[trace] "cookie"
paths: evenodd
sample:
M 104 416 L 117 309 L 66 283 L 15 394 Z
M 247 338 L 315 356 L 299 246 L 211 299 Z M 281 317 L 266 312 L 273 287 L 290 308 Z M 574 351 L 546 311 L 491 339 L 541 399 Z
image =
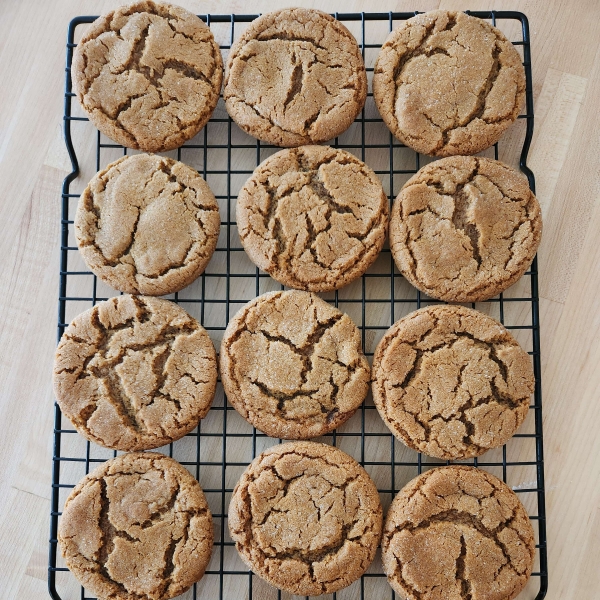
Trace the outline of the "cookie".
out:
M 233 492 L 228 515 L 229 531 L 244 562 L 258 575 L 279 589 L 301 596 L 329 594 L 349 585 L 363 574 L 373 560 L 380 540 L 382 524 L 382 509 L 376 487 L 367 473 L 354 459 L 335 447 L 313 442 L 294 442 L 272 447 L 254 460 L 245 471 Z
M 120 144 L 132 148 L 152 152 L 167 151 L 178 147 L 198 133 L 210 118 L 219 98 L 223 73 L 221 53 L 209 28 L 194 14 L 178 6 L 146 0 L 141 0 L 119 8 L 100 17 L 88 29 L 74 51 L 71 72 L 73 88 L 83 108 L 92 122 L 101 132 Z
M 65 329 L 57 349 L 54 366 L 54 390 L 62 412 L 84 437 L 105 447 L 126 451 L 156 448 L 178 439 L 191 431 L 208 412 L 215 393 L 217 376 L 216 354 L 208 334 L 196 321 L 174 303 L 161 299 L 125 295 L 107 300 L 82 313 Z
M 360 333 L 350 317 L 313 294 L 297 291 L 281 291 L 264 294 L 242 307 L 227 326 L 221 346 L 220 359 L 221 378 L 228 400 L 239 413 L 256 428 L 272 437 L 287 439 L 305 439 L 323 435 L 338 427 L 353 415 L 367 395 L 370 378 L 370 370 L 368 362 L 362 351 Z
M 450 460 L 469 458 L 481 455 L 488 449 L 501 446 L 512 436 L 527 416 L 535 382 L 531 359 L 501 323 L 474 310 L 460 306 L 434 305 L 415 311 L 397 322 L 387 331 L 377 347 L 373 363 L 373 391 L 374 401 L 381 417 L 397 438 L 413 449 L 434 457 Z
M 503 163 L 486 158 L 468 157 L 452 157 L 430 163 L 417 172 L 402 188 L 392 207 L 389 232 L 390 247 L 396 265 L 410 283 L 433 298 L 450 302 L 474 302 L 488 299 L 505 290 L 517 281 L 531 265 L 541 240 L 542 220 L 540 205 L 529 187 L 526 177 Z
M 367 95 L 367 78 L 363 59 L 356 41 L 346 27 L 326 13 L 311 9 L 291 8 L 268 13 L 253 21 L 231 48 L 227 62 L 223 95 L 229 115 L 248 134 L 275 145 L 288 147 L 322 142 L 336 137 L 348 128 L 362 109 Z
M 391 33 L 382 47 L 375 64 L 373 80 L 373 94 L 376 105 L 386 125 L 400 141 L 418 152 L 434 156 L 446 156 L 460 154 L 474 154 L 494 144 L 515 120 L 524 106 L 526 82 L 524 68 L 517 50 L 498 29 L 481 19 L 458 12 L 435 10 L 408 19 L 404 25 Z
M 79 249 L 88 267 L 104 282 L 117 290 L 133 294 L 164 295 L 178 291 L 191 283 L 203 272 L 215 249 L 220 231 L 220 219 L 217 201 L 203 178 L 193 169 L 178 161 L 154 155 L 140 154 L 119 159 L 95 175 L 84 191 L 80 199 L 75 219 L 75 233 Z
M 79 482 L 66 501 L 58 529 L 58 542 L 67 566 L 85 588 L 100 598 L 115 600 L 167 600 L 181 594 L 202 577 L 210 558 L 213 544 L 212 517 L 201 487 L 191 474 L 176 461 L 159 453 L 131 453 L 114 458 L 101 465 Z
M 500 480 L 486 472 L 472 467 L 454 465 L 430 470 L 417 477 L 401 490 L 393 500 L 386 518 L 382 540 L 382 562 L 389 582 L 399 597 L 408 600 L 440 598 L 446 600 L 512 600 L 525 586 L 532 572 L 535 550 L 534 532 L 527 514 L 516 494 Z
M 384 244 L 388 222 L 388 200 L 380 181 L 370 168 L 348 152 L 324 146 L 304 146 L 299 148 L 283 150 L 266 159 L 255 171 L 238 196 L 236 212 L 239 234 L 246 253 L 255 264 L 278 281 L 290 287 L 316 292 L 335 290 L 360 277 L 376 259 Z

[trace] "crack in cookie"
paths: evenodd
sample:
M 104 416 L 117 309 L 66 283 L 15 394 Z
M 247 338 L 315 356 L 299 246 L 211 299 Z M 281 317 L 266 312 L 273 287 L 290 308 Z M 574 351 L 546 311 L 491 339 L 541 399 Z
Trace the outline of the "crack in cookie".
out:
M 98 129 L 119 143 L 132 148 L 153 152 L 165 151 L 178 147 L 197 133 L 209 119 L 217 103 L 221 87 L 223 70 L 221 54 L 210 30 L 197 16 L 177 6 L 142 0 L 103 16 L 95 21 L 75 49 L 72 66 L 73 87 L 82 106 Z
M 394 68 L 393 75 L 393 79 L 397 85 L 402 81 L 401 77 L 405 66 L 414 58 L 418 56 L 424 56 L 428 57 L 438 53 L 442 53 L 448 56 L 451 56 L 445 48 L 437 47 L 427 47 L 432 36 L 440 31 L 450 31 L 456 26 L 456 18 L 450 15 L 446 23 L 443 28 L 439 29 L 435 20 L 425 24 L 423 35 L 418 44 L 418 45 L 406 51 L 401 57 Z M 394 105 L 397 99 L 397 90 L 396 95 Z
M 228 399 L 237 411 L 255 427 L 273 437 L 287 439 L 305 439 L 322 435 L 338 427 L 353 415 L 367 394 L 370 375 L 368 362 L 361 349 L 360 333 L 350 318 L 313 294 L 297 291 L 266 293 L 243 307 L 230 322 L 223 338 L 220 355 L 221 378 Z
M 363 274 L 376 259 L 384 244 L 388 220 L 388 201 L 380 182 L 372 170 L 348 152 L 321 146 L 305 146 L 298 148 L 280 151 L 266 160 L 258 167 L 239 193 L 236 208 L 239 235 L 246 252 L 254 263 L 284 285 L 313 292 L 331 291 L 346 285 Z
M 364 106 L 367 92 L 367 79 L 361 52 L 352 34 L 339 22 L 326 13 L 309 9 L 293 8 L 269 13 L 256 19 L 233 45 L 228 58 L 223 95 L 228 113 L 236 123 L 250 135 L 279 146 L 297 146 L 325 141 L 335 137 L 347 129 Z
M 217 373 L 216 356 L 212 343 L 205 330 L 181 308 L 167 300 L 130 296 L 120 296 L 99 304 L 75 318 L 65 331 L 57 349 L 54 368 L 54 388 L 62 412 L 86 438 L 106 447 L 128 451 L 155 448 L 178 439 L 193 429 L 209 410 L 216 388 Z
M 541 240 L 542 226 L 541 209 L 524 176 L 500 162 L 485 158 L 469 157 L 449 157 L 424 166 L 404 185 L 392 208 L 390 223 L 390 246 L 395 263 L 404 276 L 416 287 L 433 298 L 453 302 L 473 302 L 485 300 L 505 290 L 517 281 L 531 264 Z
M 382 539 L 382 561 L 390 584 L 399 595 L 410 600 L 438 597 L 468 600 L 479 600 L 491 596 L 511 600 L 523 589 L 532 572 L 535 549 L 534 532 L 526 512 L 516 495 L 500 480 L 486 472 L 468 466 L 449 466 L 430 470 L 414 479 L 402 489 L 394 499 L 387 516 Z
M 220 217 L 217 201 L 205 181 L 195 170 L 173 159 L 151 155 L 140 154 L 119 159 L 95 175 L 84 191 L 80 199 L 75 219 L 75 233 L 79 249 L 87 265 L 100 279 L 118 290 L 134 294 L 164 295 L 178 291 L 192 282 L 204 271 L 216 247 L 220 229 Z
M 384 122 L 397 138 L 418 152 L 436 156 L 446 156 L 460 154 L 474 154 L 494 144 L 518 116 L 525 102 L 525 72 L 518 52 L 499 30 L 481 19 L 461 13 L 438 10 L 416 16 L 390 34 L 382 48 L 375 64 L 373 83 L 374 99 Z
M 85 587 L 100 597 L 118 600 L 167 600 L 181 594 L 202 577 L 211 555 L 213 540 L 212 518 L 204 495 L 197 481 L 176 461 L 157 453 L 131 453 L 109 460 L 85 477 L 74 489 L 65 503 L 58 530 L 58 541 L 67 566 Z
M 528 414 L 530 397 L 534 390 L 535 381 L 530 357 L 500 323 L 476 311 L 462 307 L 436 305 L 419 310 L 398 321 L 384 336 L 376 349 L 373 365 L 373 394 L 375 403 L 384 421 L 396 436 L 408 446 L 427 455 L 448 460 L 471 458 L 482 454 L 489 449 L 503 445 L 515 432 Z
M 309 442 L 295 442 L 273 447 L 255 459 L 243 474 L 233 493 L 229 510 L 229 529 L 241 557 L 257 574 L 280 589 L 299 595 L 314 595 L 333 592 L 347 586 L 362 575 L 372 561 L 381 536 L 382 510 L 376 488 L 364 469 L 348 455 L 331 446 Z

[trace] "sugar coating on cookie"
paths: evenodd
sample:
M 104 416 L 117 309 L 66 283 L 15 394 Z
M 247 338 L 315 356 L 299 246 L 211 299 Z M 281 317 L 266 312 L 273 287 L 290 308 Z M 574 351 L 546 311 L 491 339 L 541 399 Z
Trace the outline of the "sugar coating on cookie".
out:
M 361 276 L 376 259 L 382 249 L 387 231 L 389 209 L 387 197 L 377 176 L 368 166 L 348 152 L 325 146 L 303 146 L 298 148 L 283 150 L 271 156 L 258 167 L 239 193 L 236 209 L 239 234 L 246 253 L 255 264 L 278 281 L 290 287 L 316 292 L 330 291 L 341 287 Z
M 367 395 L 370 378 L 370 370 L 368 362 L 362 351 L 360 332 L 348 316 L 313 294 L 297 291 L 265 293 L 241 308 L 228 325 L 221 344 L 220 369 L 223 385 L 229 401 L 242 416 L 258 429 L 272 437 L 287 439 L 305 439 L 322 435 L 338 427 L 353 415 Z
M 332 593 L 349 585 L 364 573 L 372 561 L 379 543 L 382 525 L 382 509 L 376 487 L 367 473 L 352 457 L 329 445 L 311 442 L 294 442 L 273 447 L 256 458 L 245 471 L 234 490 L 229 508 L 229 530 L 242 559 L 257 574 L 278 588 L 300 596 Z
M 174 303 L 160 299 L 125 295 L 102 302 L 76 317 L 64 331 L 57 349 L 54 366 L 54 390 L 62 411 L 85 438 L 106 447 L 127 451 L 156 448 L 180 438 L 193 429 L 208 412 L 215 393 L 217 376 L 216 354 L 209 336 L 199 323 Z
M 89 268 L 103 281 L 117 290 L 133 294 L 164 295 L 176 292 L 193 282 L 204 270 L 216 247 L 220 229 L 219 207 L 212 192 L 202 177 L 193 169 L 182 163 L 169 158 L 154 155 L 141 154 L 122 158 L 112 163 L 93 177 L 80 198 L 75 219 L 75 233 L 79 250 Z
M 460 306 L 435 305 L 418 310 L 401 319 L 390 328 L 377 346 L 373 363 L 373 398 L 382 418 L 395 435 L 409 447 L 433 457 L 452 460 L 474 457 L 503 444 L 512 436 L 528 414 L 530 398 L 534 390 L 535 381 L 531 359 L 501 323 L 477 311 Z
M 129 453 L 107 461 L 81 480 L 67 499 L 58 527 L 58 541 L 67 566 L 86 589 L 99 597 L 114 600 L 168 600 L 181 594 L 202 577 L 210 558 L 213 544 L 212 517 L 201 487 L 191 474 L 176 461 L 158 453 Z
M 220 51 L 209 28 L 194 14 L 178 6 L 146 0 L 140 0 L 99 17 L 85 33 L 74 52 L 71 72 L 74 90 L 82 106 L 96 127 L 107 136 L 125 146 L 150 152 L 166 151 L 178 147 L 198 133 L 209 119 L 218 101 L 223 75 L 223 66 Z
M 530 266 L 541 240 L 542 230 L 542 217 L 539 203 L 529 187 L 526 177 L 512 168 L 498 161 L 475 157 L 450 157 L 428 164 L 417 172 L 403 187 L 392 207 L 389 232 L 390 246 L 395 263 L 404 276 L 416 287 L 433 298 L 453 302 L 472 302 L 485 300 L 505 290 L 517 281 Z
M 399 140 L 418 152 L 435 156 L 446 156 L 460 154 L 474 154 L 494 144 L 518 116 L 525 102 L 525 73 L 519 53 L 500 31 L 484 20 L 458 12 L 435 10 L 408 19 L 405 24 L 392 32 L 382 47 L 374 68 L 373 89 L 375 102 L 386 125 Z
M 387 514 L 381 545 L 384 570 L 392 587 L 400 597 L 411 600 L 440 598 L 446 600 L 513 600 L 525 586 L 532 572 L 535 552 L 534 532 L 528 516 L 517 495 L 500 480 L 486 472 L 472 467 L 455 465 L 430 470 L 412 480 L 395 497 Z
M 254 20 L 233 45 L 228 58 L 223 95 L 229 115 L 245 131 L 253 136 L 276 145 L 288 147 L 321 142 L 334 138 L 348 128 L 364 106 L 367 92 L 367 79 L 362 55 L 355 39 L 346 27 L 326 13 L 312 9 L 292 8 L 268 13 Z

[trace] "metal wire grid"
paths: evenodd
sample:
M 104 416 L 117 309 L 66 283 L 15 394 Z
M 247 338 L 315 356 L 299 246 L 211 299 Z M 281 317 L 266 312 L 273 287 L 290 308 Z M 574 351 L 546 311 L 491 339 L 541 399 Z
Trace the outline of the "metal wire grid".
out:
M 222 232 L 215 255 L 205 273 L 193 285 L 172 297 L 201 322 L 216 343 L 237 308 L 260 293 L 282 287 L 249 263 L 237 238 L 233 206 L 237 189 L 265 157 L 277 149 L 242 134 L 220 106 L 202 133 L 170 155 L 195 167 L 210 184 L 221 206 Z M 266 600 L 292 597 L 265 584 L 240 562 L 226 528 L 228 498 L 243 468 L 263 449 L 282 440 L 270 439 L 244 422 L 226 402 L 220 387 L 208 417 L 190 435 L 159 450 L 179 460 L 200 481 L 209 501 L 215 524 L 215 548 L 204 578 L 182 597 L 187 599 L 214 598 L 231 600 L 259 598 Z M 535 572 L 523 595 L 538 600 L 545 597 L 548 583 L 544 491 L 540 346 L 537 258 L 519 283 L 496 298 L 470 306 L 499 318 L 531 354 L 537 383 L 527 422 L 506 446 L 464 463 L 484 468 L 514 487 L 528 509 L 538 539 Z M 71 188 L 81 174 L 71 126 L 85 124 L 87 140 L 94 134 L 87 118 L 73 114 L 78 108 L 71 89 L 70 68 L 77 26 L 91 22 L 97 17 L 76 17 L 68 28 L 64 120 L 65 140 L 73 170 L 64 180 L 62 192 L 60 285 L 58 321 L 58 338 L 72 316 L 116 293 L 100 283 L 79 260 L 72 230 L 74 209 L 81 191 L 74 193 Z M 397 442 L 380 420 L 369 398 L 354 417 L 338 430 L 321 439 L 341 448 L 355 457 L 374 478 L 386 509 L 393 496 L 412 478 L 431 466 L 447 464 L 412 451 Z M 359 281 L 324 297 L 352 316 L 361 329 L 364 352 L 371 358 L 378 339 L 398 318 L 426 304 L 437 303 L 410 286 L 397 271 L 386 246 L 379 259 Z M 106 459 L 118 454 L 85 441 L 63 418 L 56 403 L 48 580 L 50 596 L 55 599 L 90 598 L 67 571 L 57 550 L 57 526 L 65 499 L 79 479 Z M 382 179 L 391 203 L 402 184 L 428 160 L 402 145 L 384 128 L 369 96 L 366 107 L 349 132 L 335 139 L 333 146 L 347 149 L 369 164 L 370 152 L 377 151 L 385 160 L 371 166 Z M 521 146 L 520 165 L 535 192 L 534 177 L 526 162 L 533 131 L 533 104 L 529 29 L 526 15 L 513 11 L 467 12 L 498 25 L 517 24 L 521 38 L 513 43 L 522 49 L 527 91 L 524 139 Z M 370 75 L 368 53 L 377 53 L 383 39 L 367 43 L 370 25 L 378 25 L 383 37 L 399 23 L 418 13 L 335 13 L 357 36 Z M 347 589 L 325 597 L 335 599 L 397 597 L 388 586 L 378 558 L 364 576 Z M 259 15 L 200 15 L 211 28 L 226 27 L 220 46 L 226 52 L 237 35 L 236 25 L 248 23 Z M 89 153 L 84 157 L 95 172 L 128 150 L 96 134 L 94 166 Z M 254 155 L 251 168 L 237 169 L 235 152 Z M 499 144 L 494 145 L 492 157 L 499 158 Z

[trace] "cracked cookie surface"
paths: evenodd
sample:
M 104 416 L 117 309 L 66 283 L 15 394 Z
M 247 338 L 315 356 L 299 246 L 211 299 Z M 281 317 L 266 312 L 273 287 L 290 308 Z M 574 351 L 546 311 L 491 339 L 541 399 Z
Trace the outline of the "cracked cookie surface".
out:
M 346 27 L 326 13 L 312 9 L 292 8 L 266 14 L 254 20 L 232 47 L 228 57 L 223 98 L 229 115 L 243 130 L 253 136 L 276 145 L 288 147 L 321 142 L 334 138 L 348 128 L 364 106 L 367 92 L 367 79 L 362 55 L 355 39 Z
M 511 600 L 522 591 L 532 572 L 535 550 L 534 532 L 528 516 L 517 495 L 500 480 L 486 472 L 472 467 L 455 465 L 430 470 L 409 482 L 393 500 L 386 518 L 382 540 L 382 558 L 384 570 L 393 589 L 403 598 L 410 600 Z
M 542 230 L 542 217 L 539 203 L 529 187 L 526 177 L 512 168 L 498 161 L 475 157 L 449 157 L 429 164 L 418 171 L 402 188 L 392 207 L 389 234 L 391 251 L 395 262 L 401 272 L 413 285 L 431 297 L 450 302 L 473 302 L 485 300 L 505 290 L 517 281 L 530 266 L 541 240 Z
M 204 180 L 195 170 L 180 162 L 155 155 L 141 154 L 122 158 L 112 163 L 93 177 L 80 198 L 74 224 L 78 247 L 88 267 L 103 281 L 117 290 L 133 294 L 166 295 L 180 290 L 195 280 L 205 269 L 216 247 L 220 229 L 219 207 L 212 192 Z
M 361 576 L 372 562 L 380 540 L 382 525 L 382 509 L 376 487 L 367 473 L 352 457 L 332 446 L 311 442 L 293 442 L 272 447 L 254 460 L 245 471 L 234 490 L 229 508 L 229 530 L 242 559 L 257 574 L 278 588 L 302 596 L 332 593 L 349 585 Z
M 525 102 L 525 73 L 519 53 L 499 30 L 483 20 L 463 13 L 436 10 L 408 19 L 404 25 L 392 32 L 382 47 L 375 65 L 373 81 L 374 100 L 386 125 L 399 140 L 418 152 L 435 156 L 446 156 L 460 154 L 474 154 L 494 144 L 518 116 Z
M 142 0 L 120 8 L 97 19 L 86 32 L 74 52 L 71 72 L 74 90 L 82 106 L 92 122 L 101 132 L 122 145 L 151 152 L 160 152 L 176 148 L 196 135 L 209 119 L 218 101 L 223 75 L 223 65 L 220 51 L 209 28 L 195 15 L 179 6 Z
M 245 250 L 252 261 L 278 281 L 288 286 L 315 292 L 329 291 L 340 288 L 361 276 L 376 259 L 384 245 L 388 222 L 388 199 L 377 176 L 369 167 L 348 152 L 325 146 L 304 146 L 278 152 L 264 161 L 256 170 L 241 190 L 237 201 L 236 214 L 239 234 Z
M 474 310 L 458 306 L 435 305 L 418 310 L 401 319 L 388 330 L 378 345 L 373 362 L 373 391 L 374 401 L 383 420 L 396 436 L 411 448 L 437 458 L 453 460 L 479 456 L 489 449 L 503 445 L 515 432 L 527 416 L 535 382 L 531 359 L 501 323 Z
M 181 594 L 202 577 L 210 558 L 213 544 L 212 517 L 201 487 L 191 474 L 176 461 L 159 453 L 130 453 L 112 459 L 101 465 L 79 482 L 66 501 L 58 529 L 58 541 L 67 566 L 87 590 L 101 598 L 113 600 L 166 600 Z
M 221 344 L 220 361 L 221 378 L 228 400 L 241 415 L 254 426 L 271 437 L 287 439 L 305 439 L 322 435 L 338 427 L 353 415 L 367 395 L 370 378 L 369 364 L 362 351 L 360 333 L 353 321 L 348 316 L 313 294 L 299 291 L 283 291 L 264 294 L 241 308 L 228 325 Z
M 124 295 L 102 302 L 76 317 L 64 331 L 57 349 L 54 366 L 54 390 L 62 411 L 84 437 L 106 447 L 126 451 L 156 448 L 180 438 L 193 429 L 208 412 L 215 393 L 217 376 L 216 354 L 208 334 L 196 321 L 174 303 L 161 299 Z

